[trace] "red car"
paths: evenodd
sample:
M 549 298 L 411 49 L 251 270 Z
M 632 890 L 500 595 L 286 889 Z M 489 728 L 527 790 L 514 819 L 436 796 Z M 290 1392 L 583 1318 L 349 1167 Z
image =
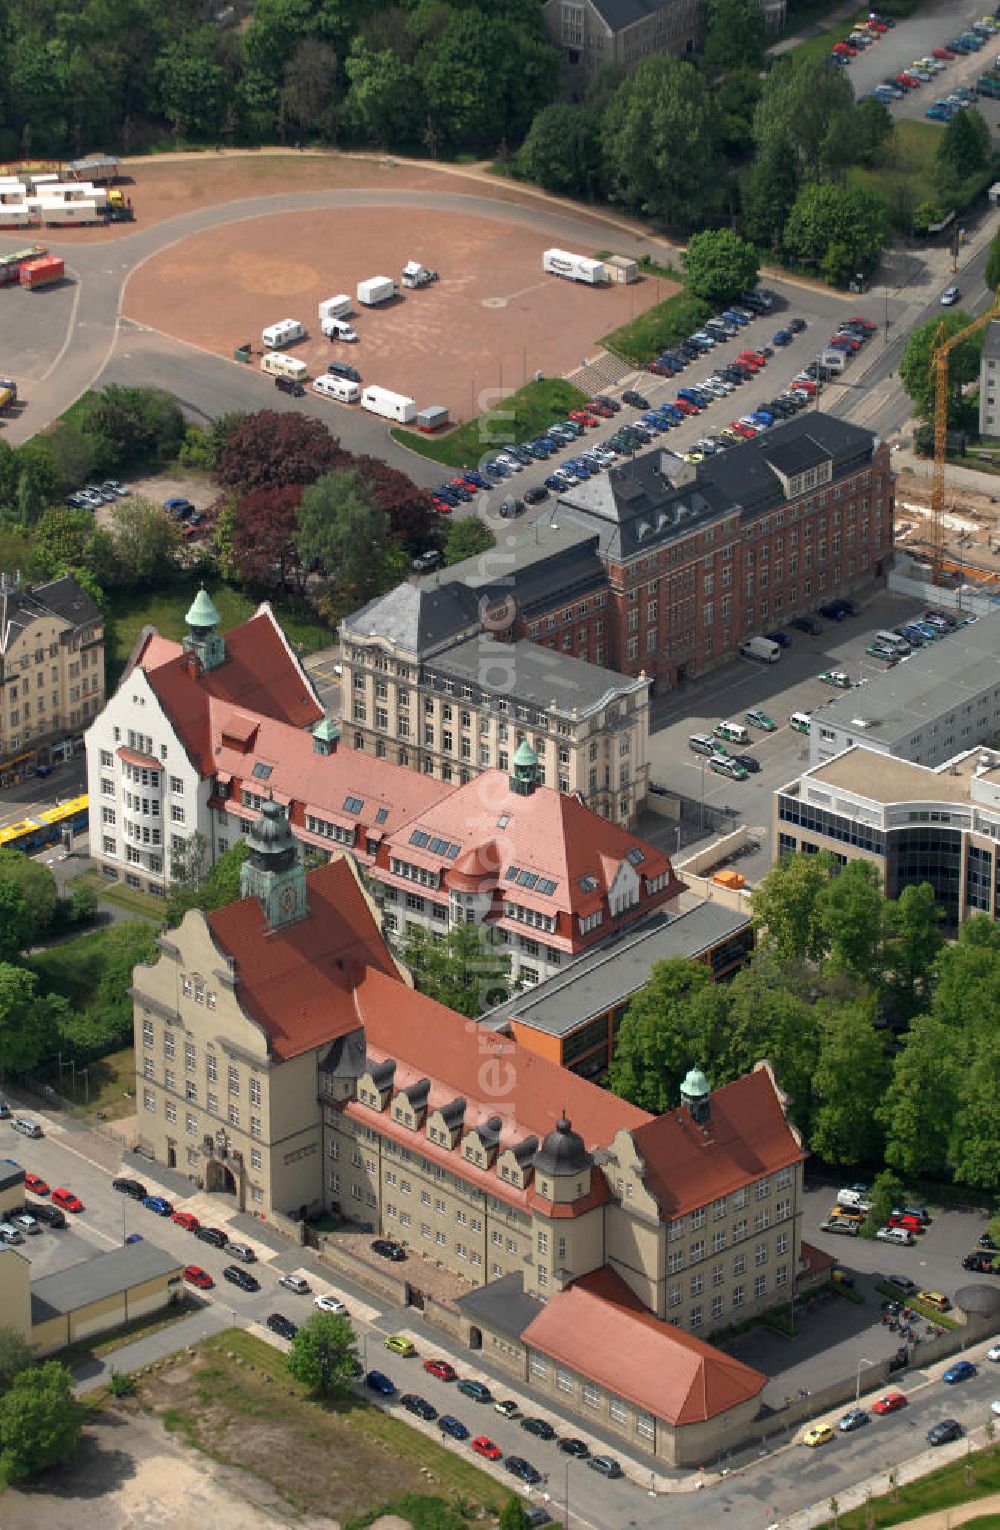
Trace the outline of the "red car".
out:
M 451 513 L 451 505 L 435 496 L 431 496 L 431 501 L 432 505 L 437 512 L 441 514 L 447 515 Z
M 812 379 L 796 377 L 793 381 L 792 387 L 806 393 L 810 396 L 815 396 L 817 389 L 816 384 Z
M 870 334 L 875 333 L 877 329 L 877 325 L 873 322 L 860 316 L 850 316 L 846 322 L 851 325 L 859 327 L 865 330 Z
M 48 1195 L 50 1187 L 46 1181 L 34 1174 L 25 1173 L 25 1187 L 37 1195 Z
M 612 418 L 614 411 L 606 405 L 600 403 L 596 401 L 590 401 L 586 406 L 587 411 L 594 415 L 604 418 Z
M 189 1265 L 184 1268 L 183 1274 L 186 1281 L 200 1289 L 206 1290 L 214 1288 L 214 1280 L 203 1268 L 193 1265 Z
M 845 41 L 840 41 L 834 45 L 832 50 L 835 54 L 846 57 L 852 58 L 856 56 L 857 50 L 853 45 Z
M 903 1228 L 913 1233 L 919 1233 L 924 1231 L 924 1224 L 920 1218 L 907 1213 L 889 1215 L 886 1226 Z
M 79 1213 L 84 1209 L 82 1201 L 70 1190 L 60 1187 L 51 1192 L 52 1202 L 64 1210 L 74 1213 Z
M 905 88 L 910 89 L 918 88 L 921 82 L 913 75 L 905 71 L 901 71 L 896 77 L 896 82 Z
M 867 29 L 878 35 L 883 35 L 888 29 L 885 23 L 873 18 L 869 18 L 866 24 Z
M 932 49 L 932 56 L 937 59 L 944 61 L 952 61 L 957 55 L 946 47 L 939 46 Z
M 598 418 L 585 409 L 577 409 L 568 412 L 567 418 L 584 426 L 597 426 L 599 422 Z
M 471 1447 L 473 1451 L 491 1461 L 496 1461 L 502 1458 L 502 1452 L 499 1446 L 486 1436 L 479 1436 L 472 1440 Z
M 882 1415 L 894 1412 L 906 1406 L 908 1401 L 905 1395 L 897 1391 L 885 1394 L 872 1405 L 872 1412 Z
M 764 363 L 763 359 L 753 353 L 746 352 L 739 354 L 738 361 L 741 366 L 755 373 L 763 367 Z
M 852 354 L 860 350 L 863 342 L 856 336 L 848 332 L 838 331 L 831 339 L 839 342 L 846 342 Z
M 430 1374 L 444 1381 L 457 1381 L 457 1373 L 454 1368 L 449 1362 L 439 1359 L 428 1359 L 423 1362 L 423 1368 Z
M 734 432 L 744 440 L 749 440 L 754 439 L 756 434 L 749 426 L 745 425 L 742 421 L 736 420 L 729 423 L 728 429 Z
M 684 414 L 689 416 L 698 414 L 698 407 L 687 400 L 678 397 L 673 401 L 672 406 Z
M 200 1225 L 199 1219 L 192 1214 L 183 1211 L 173 1213 L 171 1220 L 178 1225 L 188 1231 L 194 1232 Z

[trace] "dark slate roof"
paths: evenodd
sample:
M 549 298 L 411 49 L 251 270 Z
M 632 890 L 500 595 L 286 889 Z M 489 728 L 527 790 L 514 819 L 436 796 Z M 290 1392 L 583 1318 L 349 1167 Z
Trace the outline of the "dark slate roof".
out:
M 664 544 L 696 527 L 736 514 L 746 524 L 784 501 L 784 492 L 778 472 L 788 475 L 790 462 L 806 466 L 832 459 L 833 480 L 870 462 L 875 442 L 873 432 L 811 409 L 757 437 L 692 467 L 662 448 L 653 448 L 570 490 L 559 501 L 560 516 L 598 534 L 601 554 L 611 562 L 623 561 Z
M 24 1183 L 25 1171 L 21 1166 L 4 1164 L 0 1166 L 0 1190 L 5 1190 Z
M 517 1271 L 458 1297 L 458 1305 L 473 1322 L 481 1321 L 492 1329 L 516 1340 L 543 1309 L 543 1304 L 535 1298 L 525 1294 L 523 1287 L 523 1271 Z
M 382 637 L 389 643 L 416 655 L 432 652 L 439 646 L 476 629 L 479 623 L 479 599 L 473 590 L 451 576 L 439 584 L 425 580 L 418 584 L 403 583 L 344 619 L 341 630 L 345 635 Z
M 474 686 L 474 699 L 500 697 L 514 704 L 521 703 L 567 716 L 583 715 L 600 709 L 616 697 L 644 690 L 648 683 L 523 640 L 507 644 L 490 635 L 480 634 L 447 650 L 426 666 L 426 678 L 442 689 L 446 680 Z
M 987 359 L 1000 359 L 1000 320 L 992 320 L 987 327 L 982 350 L 982 356 Z
M 0 651 L 5 650 L 11 641 L 35 621 L 48 615 L 54 615 L 75 628 L 102 620 L 100 610 L 92 599 L 81 587 L 72 576 L 66 575 L 42 585 L 17 584 L 12 588 L 0 588 Z
M 500 545 L 488 552 L 470 557 L 434 577 L 439 582 L 458 579 L 487 603 L 512 602 L 524 617 L 530 616 L 533 610 L 547 608 L 551 603 L 554 589 L 559 589 L 559 598 L 574 599 L 591 591 L 607 588 L 607 576 L 598 554 L 598 536 L 594 527 L 583 528 L 571 518 L 554 522 L 555 508 L 549 520 L 535 522 L 536 537 L 528 537 L 509 543 L 501 536 Z
M 591 0 L 593 7 L 613 32 L 618 32 L 667 8 L 672 0 Z
M 55 1316 L 73 1312 L 163 1276 L 180 1276 L 184 1260 L 166 1252 L 144 1238 L 141 1242 L 114 1248 L 91 1256 L 66 1268 L 31 1281 L 31 1313 L 33 1325 Z

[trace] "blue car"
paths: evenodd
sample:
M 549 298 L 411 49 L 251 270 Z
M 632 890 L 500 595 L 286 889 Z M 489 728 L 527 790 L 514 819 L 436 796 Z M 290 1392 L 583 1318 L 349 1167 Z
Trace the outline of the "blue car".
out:
M 469 1431 L 465 1425 L 453 1415 L 445 1414 L 438 1419 L 438 1428 L 445 1434 L 457 1440 L 464 1441 L 469 1437 Z
M 785 649 L 791 646 L 791 640 L 787 633 L 779 629 L 765 634 L 766 638 L 770 641 L 777 643 L 780 648 Z
M 481 489 L 489 489 L 491 486 L 482 473 L 475 469 L 469 469 L 464 471 L 464 476 L 467 482 L 471 483 Z
M 741 327 L 748 325 L 750 321 L 748 316 L 742 312 L 732 309 L 722 310 L 721 317 L 729 322 L 734 323 Z
M 157 1195 L 150 1195 L 143 1198 L 141 1204 L 147 1209 L 160 1216 L 168 1217 L 173 1215 L 173 1204 L 165 1198 Z
M 781 329 L 774 334 L 772 344 L 776 346 L 783 347 L 792 343 L 793 337 L 789 330 Z
M 550 475 L 544 479 L 545 487 L 554 492 L 561 492 L 565 486 L 564 481 L 554 475 Z
M 942 1380 L 948 1384 L 955 1384 L 975 1377 L 977 1373 L 977 1367 L 971 1361 L 961 1360 L 952 1365 L 943 1373 Z
M 504 464 L 494 459 L 485 464 L 483 470 L 488 475 L 502 479 L 505 479 L 511 476 L 511 469 Z
M 125 1245 L 131 1245 L 143 1241 L 142 1235 L 138 1233 L 130 1233 L 125 1239 Z
M 948 108 L 936 105 L 933 105 L 925 110 L 924 114 L 925 118 L 935 121 L 944 122 L 950 122 L 952 114 Z
M 367 1388 L 383 1396 L 391 1396 L 395 1394 L 396 1389 L 390 1378 L 383 1372 L 376 1370 L 370 1370 L 365 1377 L 365 1384 Z
M 751 418 L 769 426 L 774 423 L 774 415 L 765 409 L 759 409 L 752 412 Z

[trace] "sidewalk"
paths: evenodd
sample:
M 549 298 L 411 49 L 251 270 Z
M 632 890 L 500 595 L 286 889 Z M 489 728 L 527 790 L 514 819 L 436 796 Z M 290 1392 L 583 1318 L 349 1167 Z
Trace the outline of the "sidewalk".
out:
M 910 1530 L 947 1530 L 965 1523 L 972 1519 L 992 1513 L 1000 1513 L 1000 1493 L 965 1504 L 956 1506 L 948 1510 L 937 1511 L 917 1519 L 905 1522 Z

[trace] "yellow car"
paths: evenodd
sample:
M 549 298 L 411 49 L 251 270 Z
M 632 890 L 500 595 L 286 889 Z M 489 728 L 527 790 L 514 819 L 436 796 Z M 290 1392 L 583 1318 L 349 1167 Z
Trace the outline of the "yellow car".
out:
M 803 1436 L 803 1443 L 807 1446 L 813 1448 L 831 1441 L 835 1438 L 834 1431 L 830 1424 L 821 1424 L 811 1427 Z
M 920 1290 L 917 1294 L 916 1300 L 941 1312 L 946 1312 L 950 1310 L 952 1304 L 948 1298 L 939 1292 L 926 1290 Z
M 416 1353 L 416 1348 L 412 1341 L 401 1335 L 389 1335 L 384 1342 L 384 1348 L 403 1357 L 413 1357 Z

